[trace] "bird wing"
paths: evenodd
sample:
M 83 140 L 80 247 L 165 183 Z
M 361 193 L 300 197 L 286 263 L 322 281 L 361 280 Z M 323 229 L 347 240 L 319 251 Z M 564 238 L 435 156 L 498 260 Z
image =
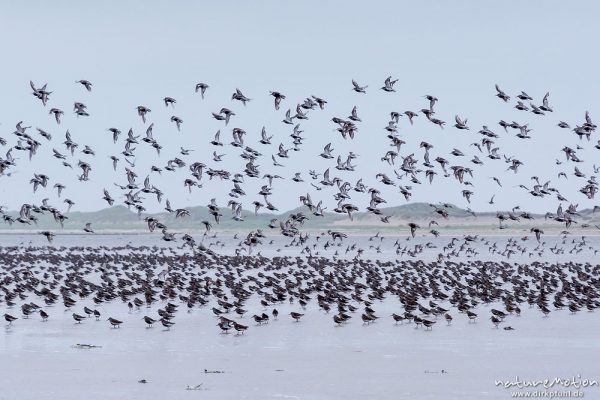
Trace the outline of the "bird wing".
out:
M 146 136 L 148 139 L 152 139 L 152 133 L 154 123 L 151 123 L 147 129 L 146 132 Z
M 544 106 L 548 106 L 548 102 L 549 92 L 547 92 L 544 97 L 543 100 L 543 104 Z

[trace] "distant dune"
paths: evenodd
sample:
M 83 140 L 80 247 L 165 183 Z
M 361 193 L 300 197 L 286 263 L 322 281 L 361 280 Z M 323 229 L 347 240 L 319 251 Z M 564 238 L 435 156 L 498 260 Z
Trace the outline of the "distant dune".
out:
M 429 234 L 430 229 L 435 229 L 442 235 L 454 235 L 463 233 L 490 234 L 500 235 L 526 233 L 533 227 L 541 228 L 547 234 L 558 234 L 566 229 L 571 233 L 600 234 L 600 213 L 594 214 L 589 208 L 579 212 L 578 222 L 567 229 L 564 225 L 538 214 L 531 214 L 533 220 L 508 221 L 503 223 L 503 229 L 499 228 L 496 212 L 475 213 L 453 206 L 446 209 L 449 213 L 447 220 L 436 213 L 428 203 L 413 203 L 409 204 L 381 209 L 383 215 L 390 215 L 389 223 L 383 223 L 378 216 L 365 212 L 354 213 L 352 222 L 347 215 L 327 212 L 322 217 L 314 216 L 307 207 L 301 207 L 281 213 L 255 213 L 247 209 L 243 213 L 244 221 L 239 222 L 231 219 L 232 213 L 223 206 L 222 210 L 223 216 L 217 225 L 205 206 L 189 207 L 190 216 L 176 219 L 174 215 L 166 212 L 139 215 L 124 206 L 115 206 L 94 212 L 72 212 L 65 214 L 68 218 L 65 222 L 63 228 L 49 215 L 37 214 L 38 224 L 27 225 L 16 222 L 11 226 L 7 224 L 0 226 L 0 233 L 5 234 L 25 232 L 45 229 L 67 233 L 80 233 L 89 221 L 96 233 L 144 233 L 148 231 L 144 217 L 153 217 L 164 223 L 172 230 L 195 232 L 204 231 L 203 220 L 211 221 L 215 230 L 223 231 L 242 232 L 259 228 L 269 231 L 268 224 L 273 219 L 283 220 L 293 213 L 303 212 L 309 219 L 303 225 L 303 231 L 318 231 L 330 229 L 338 229 L 351 234 L 381 231 L 407 233 L 407 222 L 414 222 L 420 225 L 419 234 Z M 18 212 L 6 212 L 10 215 L 18 217 Z M 429 226 L 430 221 L 436 221 L 438 225 Z M 508 211 L 498 211 L 507 215 Z

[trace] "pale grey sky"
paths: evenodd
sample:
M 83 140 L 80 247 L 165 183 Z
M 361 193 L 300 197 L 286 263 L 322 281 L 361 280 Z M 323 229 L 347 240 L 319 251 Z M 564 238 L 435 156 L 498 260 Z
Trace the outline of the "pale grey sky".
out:
M 238 150 L 228 145 L 216 151 L 226 154 L 220 164 L 212 161 L 211 137 L 221 128 L 223 142 L 230 143 L 233 126 L 247 130 L 246 144 L 264 153 L 257 163 L 262 173 L 278 173 L 288 180 L 275 182 L 272 201 L 281 211 L 299 206 L 298 196 L 307 192 L 334 208 L 333 188 L 317 192 L 309 186 L 308 168 L 322 172 L 330 166 L 333 174 L 354 184 L 362 176 L 367 185 L 377 185 L 390 206 L 407 203 L 397 189 L 376 183 L 377 171 L 395 177 L 391 167 L 379 160 L 389 148 L 384 128 L 392 111 L 419 110 L 428 104 L 422 95 L 431 94 L 439 98 L 435 115 L 448 123 L 443 131 L 419 116 L 412 127 L 402 118 L 398 132 L 406 143 L 399 155 L 414 153 L 420 163 L 424 154 L 418 143 L 424 140 L 434 145 L 430 157 L 442 156 L 453 164 L 476 167 L 471 208 L 476 210 L 505 209 L 518 205 L 536 211 L 554 210 L 559 203 L 554 195 L 536 199 L 515 185 L 533 186 L 532 175 L 551 182 L 570 201 L 586 208 L 596 204 L 577 191 L 585 181 L 572 175 L 574 163 L 554 164 L 556 157 L 564 161 L 563 146 L 574 147 L 580 142 L 572 132 L 555 127 L 559 120 L 581 125 L 586 109 L 598 121 L 598 57 L 593 39 L 600 37 L 597 2 L 532 1 L 372 2 L 344 1 L 264 2 L 106 1 L 93 4 L 61 1 L 3 2 L 0 11 L 0 40 L 3 52 L 0 135 L 10 143 L 1 149 L 1 157 L 17 140 L 11 132 L 18 121 L 47 130 L 54 136 L 51 144 L 40 138 L 42 147 L 30 163 L 25 153 L 12 151 L 19 160 L 11 176 L 0 177 L 0 204 L 15 210 L 24 202 L 39 204 L 46 196 L 56 206 L 66 197 L 76 202 L 75 210 L 103 209 L 102 188 L 107 188 L 119 203 L 123 199 L 113 182 L 125 184 L 124 160 L 115 175 L 108 156 L 123 151 L 124 135 L 116 146 L 105 128 L 113 127 L 143 135 L 145 128 L 134 108 L 142 104 L 152 109 L 148 120 L 155 123 L 154 136 L 163 147 L 160 159 L 147 143 L 137 145 L 136 172 L 142 182 L 152 164 L 164 167 L 169 159 L 179 156 L 189 164 L 199 160 L 211 167 L 241 172 L 244 165 Z M 204 187 L 188 193 L 182 181 L 190 175 L 187 167 L 175 173 L 151 174 L 151 179 L 177 207 L 207 204 L 213 196 L 224 206 L 232 183 L 203 180 Z M 306 138 L 301 152 L 292 152 L 283 169 L 274 167 L 270 159 L 280 142 L 291 148 L 291 127 L 282 123 L 285 111 L 312 94 L 328 100 L 326 109 L 310 111 L 308 121 L 300 122 Z M 467 208 L 457 181 L 443 177 L 437 164 L 438 175 L 431 186 L 421 174 L 422 185 L 413 185 L 413 201 L 446 201 Z M 68 170 L 51 156 L 53 147 L 66 155 L 63 140 L 67 128 L 82 149 L 86 143 L 96 150 L 95 158 L 79 153 L 69 160 L 75 167 L 79 158 L 93 164 L 89 182 L 77 182 L 78 170 Z M 503 161 L 488 159 L 470 144 L 483 138 L 476 132 L 485 124 L 501 136 L 497 141 L 501 154 L 513 156 L 526 163 L 515 176 Z M 555 112 L 542 117 L 513 109 L 515 97 L 522 89 L 533 96 L 537 105 L 548 90 Z M 347 117 L 355 104 L 363 121 L 353 142 L 342 140 L 330 118 Z M 326 143 L 333 142 L 334 154 L 358 153 L 356 173 L 334 171 L 335 161 L 317 157 Z M 593 175 L 592 164 L 600 165 L 600 150 L 595 149 L 596 135 L 576 154 L 586 161 L 578 166 L 588 176 Z M 501 119 L 530 124 L 532 140 L 520 140 L 496 124 Z M 47 107 L 31 95 L 29 80 L 40 86 L 47 82 L 52 94 Z M 244 208 L 250 208 L 262 181 L 246 178 Z M 237 112 L 228 127 L 212 118 L 210 112 L 228 107 Z M 35 172 L 50 175 L 50 185 L 34 194 L 29 181 Z M 76 118 L 71 109 L 75 100 L 87 104 L 91 117 Z M 288 97 L 276 113 L 268 90 L 278 90 Z M 236 87 L 253 100 L 245 107 L 230 98 Z M 398 79 L 395 94 L 379 90 L 388 75 Z M 453 128 L 455 113 L 469 120 L 470 132 Z M 271 147 L 258 144 L 262 125 L 274 136 Z M 508 105 L 495 98 L 495 82 L 513 98 Z M 211 85 L 203 102 L 193 88 L 200 80 Z M 58 126 L 48 111 L 52 106 L 65 110 L 62 124 Z M 351 79 L 368 86 L 366 95 L 351 92 Z M 185 120 L 180 134 L 169 120 L 173 114 Z M 356 193 L 351 200 L 364 209 L 369 196 Z M 90 94 L 74 81 L 88 78 L 94 85 Z M 161 98 L 169 95 L 177 100 L 175 109 L 165 108 Z M 60 200 L 51 187 L 58 181 L 67 186 Z M 145 206 L 150 212 L 163 208 L 149 195 Z M 454 146 L 463 150 L 467 157 L 458 158 L 448 155 Z M 294 172 L 302 172 L 305 184 L 290 182 Z M 476 153 L 486 164 L 480 168 L 469 161 Z M 178 155 L 180 146 L 196 149 L 190 156 Z M 490 177 L 499 176 L 504 186 L 500 189 Z M 558 171 L 565 171 L 570 178 L 557 178 Z M 487 204 L 493 194 L 497 204 Z

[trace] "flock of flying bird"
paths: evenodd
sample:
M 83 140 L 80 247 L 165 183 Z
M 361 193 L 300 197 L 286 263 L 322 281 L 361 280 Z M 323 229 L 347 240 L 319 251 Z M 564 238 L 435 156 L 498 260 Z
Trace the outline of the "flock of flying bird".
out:
M 354 181 L 334 175 L 333 169 L 345 176 L 355 172 L 358 154 L 336 155 L 332 142 L 327 143 L 318 157 L 336 162 L 322 173 L 309 169 L 310 192 L 298 197 L 305 211 L 290 213 L 284 218 L 271 220 L 267 227 L 290 239 L 289 247 L 299 247 L 300 256 L 265 258 L 259 252 L 251 257 L 252 250 L 267 240 L 262 228 L 253 230 L 240 240 L 233 256 L 218 255 L 210 247 L 225 244 L 217 240 L 206 246 L 204 239 L 218 237 L 208 232 L 224 218 L 224 206 L 214 197 L 207 206 L 209 217 L 202 221 L 205 231 L 200 243 L 189 234 L 171 232 L 165 222 L 149 214 L 144 217 L 150 232 L 160 230 L 163 241 L 180 243 L 192 253 L 175 254 L 173 248 L 149 248 L 82 249 L 29 248 L 25 254 L 17 247 L 5 247 L 0 255 L 4 264 L 0 274 L 2 301 L 11 309 L 19 298 L 24 319 L 36 312 L 46 321 L 51 315 L 45 309 L 60 301 L 68 309 L 78 309 L 71 315 L 77 323 L 102 315 L 99 306 L 119 298 L 132 310 L 157 305 L 158 298 L 167 304 L 157 310 L 157 316 L 142 317 L 148 327 L 159 321 L 166 329 L 172 328 L 179 305 L 172 301 L 180 300 L 189 310 L 210 304 L 223 333 L 232 329 L 241 334 L 249 327 L 235 319 L 245 317 L 250 298 L 259 296 L 262 310 L 251 316 L 258 326 L 277 318 L 285 303 L 293 304 L 289 316 L 299 322 L 311 300 L 324 312 L 332 311 L 335 325 L 345 325 L 359 309 L 363 324 L 370 324 L 379 318 L 374 305 L 388 296 L 398 297 L 403 309 L 391 316 L 396 323 L 407 321 L 430 330 L 440 316 L 451 325 L 453 306 L 471 322 L 477 320 L 476 306 L 499 301 L 503 309 L 492 308 L 491 322 L 497 327 L 509 316 L 521 314 L 519 305 L 526 302 L 548 316 L 551 302 L 555 309 L 567 308 L 573 313 L 600 307 L 598 268 L 586 263 L 551 263 L 511 264 L 507 260 L 514 254 L 542 256 L 547 250 L 557 255 L 565 252 L 567 246 L 547 247 L 541 228 L 530 228 L 538 244 L 534 247 L 524 246 L 529 237 L 510 238 L 504 247 L 478 236 L 455 237 L 447 243 L 432 264 L 418 259 L 424 251 L 437 247 L 431 242 L 411 245 L 396 240 L 394 247 L 397 257 L 410 256 L 412 260 L 379 261 L 360 258 L 365 249 L 354 244 L 346 246 L 345 254 L 354 253 L 353 259 L 340 257 L 347 233 L 331 230 L 312 237 L 301 230 L 305 220 L 324 216 L 329 199 L 312 200 L 316 193 L 332 191 L 336 207 L 330 211 L 353 218 L 359 207 L 350 201 L 353 195 L 366 196 L 370 204 L 365 210 L 387 224 L 394 215 L 386 215 L 381 187 L 394 187 L 408 201 L 421 181 L 433 183 L 437 175 L 456 181 L 467 204 L 471 202 L 473 180 L 484 159 L 506 164 L 506 173 L 517 174 L 524 161 L 501 153 L 494 141 L 501 136 L 486 125 L 477 132 L 481 139 L 471 144 L 480 152 L 465 162 L 465 152 L 455 147 L 450 153 L 452 161 L 431 154 L 434 145 L 421 140 L 422 162 L 413 154 L 400 154 L 406 142 L 399 133 L 400 122 L 432 124 L 444 130 L 446 122 L 436 116 L 437 98 L 427 94 L 425 107 L 417 111 L 392 111 L 382 129 L 390 143 L 380 160 L 393 174 L 383 171 L 374 175 L 378 185 L 367 185 L 362 177 Z M 247 131 L 239 127 L 231 128 L 232 141 L 227 145 L 237 149 L 245 164 L 243 170 L 233 171 L 218 166 L 224 156 L 220 129 L 206 145 L 214 146 L 212 163 L 194 159 L 193 149 L 182 148 L 161 167 L 155 164 L 143 174 L 134 165 L 140 146 L 150 146 L 159 161 L 163 148 L 155 136 L 150 107 L 141 105 L 135 108 L 145 128 L 144 136 L 112 127 L 108 129 L 115 146 L 120 144 L 120 155 L 112 155 L 105 166 L 94 160 L 95 149 L 79 143 L 67 129 L 62 150 L 47 129 L 35 128 L 39 137 L 22 120 L 15 125 L 16 142 L 0 160 L 0 181 L 17 176 L 12 172 L 19 162 L 33 162 L 41 146 L 52 146 L 52 156 L 67 169 L 77 167 L 79 182 L 93 181 L 93 168 L 118 170 L 122 160 L 126 183 L 115 182 L 118 191 L 105 187 L 99 195 L 111 207 L 122 197 L 124 204 L 142 217 L 146 211 L 145 202 L 152 198 L 177 219 L 191 216 L 189 209 L 173 207 L 160 188 L 152 184 L 151 174 L 187 172 L 182 184 L 189 194 L 201 190 L 207 179 L 231 184 L 228 203 L 233 221 L 244 222 L 245 182 L 266 179 L 252 202 L 256 214 L 263 208 L 272 212 L 279 211 L 271 200 L 277 179 L 284 179 L 284 161 L 300 150 L 305 138 L 301 125 L 314 112 L 324 112 L 329 101 L 312 95 L 286 110 L 281 123 L 290 127 L 291 148 L 281 142 L 270 156 L 273 168 L 268 172 L 257 163 L 272 147 L 273 136 L 263 127 L 259 138 L 251 140 Z M 37 224 L 39 214 L 50 214 L 62 227 L 75 202 L 65 197 L 66 211 L 52 204 L 48 196 L 39 204 L 23 203 L 17 217 L 0 208 L 3 220 L 9 224 Z M 534 186 L 518 185 L 533 197 L 557 196 L 558 211 L 546 213 L 545 218 L 564 223 L 566 229 L 578 222 L 578 204 L 569 204 L 565 211 L 561 203 L 568 201 L 555 185 L 533 176 Z M 566 159 L 555 164 L 573 163 L 574 175 L 583 181 L 578 194 L 592 201 L 598 190 L 596 176 L 582 172 L 584 162 L 576 152 L 585 148 L 580 145 L 562 148 Z M 348 117 L 332 117 L 333 126 L 343 140 L 352 141 L 359 132 L 362 120 L 355 105 Z M 548 92 L 538 104 L 525 92 L 519 93 L 514 109 L 545 117 L 554 112 Z M 36 173 L 29 181 L 34 192 L 56 189 L 57 198 L 72 189 L 43 173 Z M 573 126 L 561 120 L 556 124 L 589 141 L 597 128 L 587 111 L 582 122 Z M 498 126 L 520 139 L 531 139 L 529 124 L 500 121 Z M 510 221 L 535 219 L 517 206 L 510 212 L 497 212 L 500 230 Z M 51 104 L 52 90 L 30 82 L 32 93 L 45 108 Z M 237 113 L 226 106 L 211 115 L 228 130 Z M 502 262 L 468 260 L 478 255 L 477 244 L 486 245 L 490 253 L 507 258 Z M 451 204 L 431 204 L 431 216 L 448 219 Z M 572 241 L 571 254 L 593 249 L 585 237 Z M 90 110 L 83 102 L 74 102 L 73 113 L 79 118 L 90 117 Z M 230 98 L 248 108 L 252 100 L 237 88 Z M 270 91 L 277 113 L 288 98 L 279 91 Z M 461 131 L 471 130 L 467 119 L 456 115 L 454 128 Z M 48 112 L 59 126 L 66 111 L 53 106 Z M 409 221 L 407 243 L 416 236 L 422 226 Z M 396 80 L 388 76 L 380 90 L 395 93 Z M 202 99 L 209 94 L 210 85 L 198 83 L 194 89 Z M 353 80 L 351 89 L 359 95 L 366 95 L 368 87 Z M 185 130 L 183 118 L 173 115 L 170 119 L 177 131 Z M 507 104 L 512 98 L 496 85 L 496 96 Z M 302 171 L 293 173 L 289 180 L 297 184 L 305 183 Z M 173 97 L 163 97 L 165 108 L 174 109 L 177 102 Z M 93 85 L 85 79 L 76 82 L 91 94 Z M 428 232 L 438 237 L 437 221 L 431 220 Z M 109 317 L 110 325 L 118 328 L 124 320 Z M 47 230 L 40 232 L 51 242 L 56 233 Z M 4 318 L 11 325 L 18 317 L 5 313 Z M 43 300 L 44 306 L 28 299 L 32 294 Z M 377 234 L 369 239 L 381 243 L 385 238 Z M 82 230 L 95 233 L 90 222 Z M 494 176 L 494 185 L 502 186 L 501 178 Z M 563 232 L 562 244 L 566 246 L 568 230 Z M 335 250 L 335 254 L 323 256 L 321 251 Z M 9 141 L 0 136 L 0 145 L 7 146 Z M 369 246 L 380 253 L 380 243 Z M 157 276 L 156 268 L 167 268 Z M 600 170 L 593 164 L 594 175 Z M 89 278 L 99 274 L 99 281 Z
M 221 139 L 221 128 L 207 144 L 214 147 L 212 165 L 205 160 L 194 159 L 194 149 L 181 148 L 179 154 L 172 156 L 163 167 L 154 164 L 145 173 L 135 168 L 140 146 L 151 146 L 160 160 L 162 146 L 154 135 L 154 123 L 149 120 L 153 112 L 147 105 L 136 106 L 137 114 L 145 126 L 145 135 L 136 135 L 131 127 L 123 140 L 123 130 L 114 127 L 108 128 L 115 146 L 120 145 L 123 151 L 110 157 L 114 172 L 121 171 L 119 164 L 124 160 L 127 165 L 123 167 L 126 183 L 114 182 L 120 193 L 105 186 L 100 197 L 111 207 L 122 197 L 124 205 L 137 211 L 140 216 L 147 211 L 147 202 L 154 198 L 159 205 L 166 196 L 161 189 L 152 183 L 151 174 L 187 172 L 182 182 L 190 195 L 193 190 L 201 194 L 206 181 L 231 182 L 228 204 L 234 221 L 244 222 L 243 198 L 248 195 L 244 186 L 250 180 L 267 179 L 251 202 L 255 213 L 264 208 L 270 212 L 280 211 L 271 200 L 277 179 L 285 179 L 283 161 L 301 149 L 304 139 L 301 123 L 309 118 L 309 113 L 326 110 L 328 100 L 311 95 L 286 112 L 282 124 L 290 126 L 292 142 L 290 148 L 281 141 L 271 158 L 273 170 L 267 171 L 257 163 L 271 149 L 273 137 L 264 126 L 259 139 L 250 139 L 247 131 L 239 127 L 230 128 L 233 140 L 228 145 L 237 149 L 245 164 L 243 170 L 235 171 L 218 167 L 224 155 L 217 151 L 226 145 Z M 419 146 L 423 151 L 422 163 L 414 154 L 401 154 L 407 139 L 399 134 L 399 124 L 405 119 L 408 125 L 430 123 L 443 129 L 447 122 L 437 118 L 438 97 L 425 95 L 426 107 L 416 111 L 391 111 L 387 122 L 383 127 L 390 147 L 381 158 L 381 162 L 392 170 L 393 176 L 385 170 L 375 174 L 375 185 L 367 185 L 362 177 L 353 181 L 333 174 L 333 169 L 350 176 L 355 171 L 358 154 L 352 151 L 345 155 L 335 155 L 332 142 L 327 143 L 318 157 L 328 160 L 336 159 L 335 164 L 321 173 L 309 169 L 310 192 L 299 195 L 300 204 L 305 207 L 312 217 L 322 217 L 328 208 L 329 198 L 312 200 L 320 191 L 331 191 L 336 206 L 330 212 L 347 215 L 351 221 L 360 208 L 351 200 L 353 195 L 366 196 L 369 204 L 365 210 L 387 224 L 394 215 L 387 215 L 381 207 L 389 202 L 382 195 L 382 188 L 396 188 L 408 202 L 416 186 L 428 182 L 432 185 L 437 174 L 455 180 L 468 206 L 473 195 L 473 181 L 484 156 L 494 162 L 506 162 L 506 173 L 518 173 L 524 161 L 501 153 L 496 141 L 501 135 L 485 125 L 477 132 L 482 140 L 471 143 L 479 152 L 466 162 L 464 150 L 454 148 L 450 153 L 452 159 L 431 155 L 433 144 L 421 140 Z M 52 146 L 52 156 L 67 169 L 78 167 L 77 179 L 81 182 L 91 181 L 93 168 L 108 169 L 107 165 L 94 160 L 96 153 L 90 146 L 78 143 L 67 128 L 62 151 L 47 129 L 35 128 L 41 139 L 31 132 L 32 127 L 20 120 L 15 128 L 16 144 L 10 146 L 4 158 L 0 158 L 0 176 L 11 177 L 18 160 L 32 162 L 43 145 Z M 72 199 L 62 197 L 71 188 L 41 172 L 29 179 L 33 192 L 44 191 L 45 198 L 38 204 L 27 202 L 22 204 L 18 216 L 7 213 L 0 205 L 0 212 L 5 223 L 32 224 L 38 221 L 38 214 L 49 214 L 62 227 L 75 203 Z M 533 176 L 534 185 L 530 187 L 524 184 L 517 186 L 535 198 L 556 195 L 559 205 L 556 213 L 547 213 L 545 217 L 564 223 L 568 229 L 578 215 L 577 204 L 570 204 L 564 213 L 562 203 L 569 201 L 550 180 L 542 182 L 538 176 Z M 579 143 L 575 148 L 564 146 L 565 161 L 556 160 L 556 164 L 573 163 L 575 176 L 583 181 L 579 190 L 581 196 L 593 201 L 598 190 L 596 175 L 600 169 L 593 164 L 593 175 L 582 172 L 584 162 L 577 153 L 582 147 Z M 516 96 L 514 108 L 522 112 L 543 116 L 554 112 L 547 92 L 538 106 L 525 91 Z M 353 140 L 362 122 L 355 105 L 348 117 L 331 117 L 336 130 L 344 140 Z M 269 223 L 270 228 L 277 227 L 284 236 L 298 236 L 303 222 L 309 218 L 303 211 Z M 597 127 L 586 111 L 584 121 L 573 126 L 563 120 L 556 123 L 560 129 L 569 129 L 579 137 L 589 140 Z M 203 222 L 207 232 L 222 219 L 224 206 L 213 197 L 208 205 L 209 215 Z M 529 124 L 501 120 L 498 125 L 507 133 L 511 128 L 519 139 L 531 138 Z M 145 219 L 151 232 L 159 228 L 165 241 L 177 240 L 176 234 L 169 231 L 164 221 L 148 215 Z M 505 221 L 534 218 L 518 206 L 508 213 L 499 212 L 497 216 L 501 230 Z M 211 115 L 227 129 L 235 121 L 236 112 L 226 106 Z M 33 96 L 41 101 L 43 107 L 50 106 L 52 93 L 45 84 L 40 87 L 30 82 Z M 191 212 L 183 207 L 173 207 L 167 198 L 163 209 L 178 218 L 189 216 Z M 87 105 L 77 100 L 73 105 L 73 113 L 79 118 L 90 118 Z M 250 107 L 251 101 L 240 89 L 235 89 L 230 101 Z M 280 91 L 270 91 L 276 112 L 288 99 Z M 460 131 L 471 130 L 467 119 L 456 114 L 454 128 Z M 380 90 L 387 93 L 395 92 L 396 79 L 388 76 Z M 48 112 L 60 126 L 65 110 L 53 106 Z M 446 206 L 432 205 L 432 215 L 447 218 Z M 368 86 L 352 80 L 352 90 L 361 95 L 366 94 Z M 204 100 L 210 86 L 199 82 L 194 89 Z M 56 197 L 65 204 L 66 210 L 52 203 L 49 185 L 56 190 Z M 306 182 L 302 171 L 293 173 L 289 180 L 300 185 Z M 496 84 L 496 96 L 506 104 L 511 98 Z M 163 98 L 164 107 L 174 110 L 177 100 L 168 96 Z M 251 247 L 261 241 L 254 231 L 245 241 Z M 93 84 L 87 80 L 78 80 L 79 84 L 91 95 Z M 184 121 L 174 114 L 170 120 L 180 132 Z M 46 230 L 41 233 L 51 242 L 56 232 Z M 420 227 L 412 221 L 408 226 L 413 236 Z M 538 239 L 543 230 L 535 227 L 532 231 Z M 502 186 L 501 178 L 493 176 L 494 185 Z M 87 224 L 84 232 L 93 233 L 92 224 Z M 7 146 L 8 140 L 0 136 L 0 145 Z M 567 178 L 566 172 L 560 171 L 558 178 Z M 16 157 L 16 153 L 25 153 L 28 157 Z M 195 244 L 187 235 L 185 241 Z M 488 203 L 495 203 L 493 195 Z M 438 230 L 430 231 L 437 236 Z M 138 179 L 145 175 L 143 182 Z M 595 147 L 600 149 L 600 141 Z

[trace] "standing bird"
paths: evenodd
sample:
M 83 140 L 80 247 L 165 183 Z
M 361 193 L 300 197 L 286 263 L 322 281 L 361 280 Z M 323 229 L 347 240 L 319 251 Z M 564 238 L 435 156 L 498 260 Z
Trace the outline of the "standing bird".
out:
M 75 313 L 74 314 L 73 312 L 72 316 L 74 320 L 78 323 L 82 323 L 80 322 L 86 319 L 86 317 Z
M 495 317 L 496 316 L 491 316 L 490 319 L 497 329 L 501 321 L 500 319 Z
M 142 318 L 148 326 L 148 328 L 152 327 L 152 325 L 157 321 L 147 316 L 145 316 Z
M 290 312 L 291 317 L 297 322 L 299 322 L 300 318 L 305 315 L 304 314 L 295 312 Z
M 248 328 L 249 327 L 238 323 L 234 321 L 233 324 L 234 328 L 238 333 L 239 334 L 243 334 Z
M 444 316 L 445 320 L 446 320 L 448 325 L 450 325 L 453 319 L 451 315 L 447 313 Z
M 432 330 L 432 326 L 436 323 L 436 321 L 432 321 L 423 319 L 422 322 L 426 329 Z
M 160 321 L 165 328 L 167 328 L 167 330 L 171 330 L 170 329 L 175 323 L 167 319 L 163 318 L 161 318 Z
M 119 328 L 123 321 L 118 320 L 111 317 L 109 317 L 108 320 L 114 329 L 115 328 Z
M 13 322 L 18 319 L 18 318 L 11 315 L 5 313 L 4 316 L 5 320 L 10 324 L 8 324 L 9 326 L 12 325 L 12 321 Z

